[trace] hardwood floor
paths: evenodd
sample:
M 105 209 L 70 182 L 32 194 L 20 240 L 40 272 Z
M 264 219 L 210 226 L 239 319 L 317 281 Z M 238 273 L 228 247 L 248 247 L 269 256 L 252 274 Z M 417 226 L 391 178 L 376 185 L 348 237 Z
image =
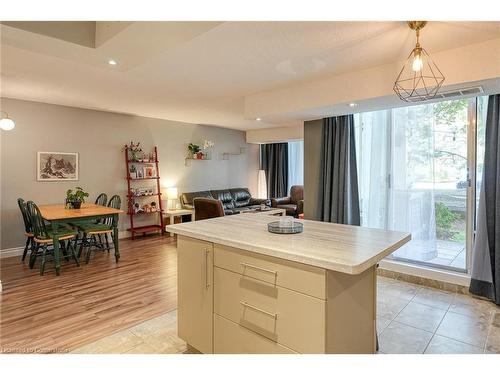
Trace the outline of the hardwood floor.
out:
M 0 325 L 0 352 L 31 353 L 66 352 L 175 309 L 177 305 L 176 256 L 175 240 L 167 236 L 154 236 L 132 241 L 127 239 L 120 242 L 121 261 L 116 265 L 113 254 L 96 252 L 88 265 L 84 262 L 79 268 L 72 262 L 63 264 L 60 277 L 56 277 L 53 263 L 47 263 L 44 277 L 39 275 L 39 263 L 30 271 L 27 259 L 24 264 L 20 262 L 20 257 L 1 259 L 1 276 L 3 291 L 0 295 L 1 308 Z

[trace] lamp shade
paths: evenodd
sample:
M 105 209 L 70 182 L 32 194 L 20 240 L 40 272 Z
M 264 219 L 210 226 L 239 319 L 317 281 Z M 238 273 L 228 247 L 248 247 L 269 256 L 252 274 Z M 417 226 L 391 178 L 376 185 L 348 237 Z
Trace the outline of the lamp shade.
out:
M 167 189 L 167 197 L 169 200 L 172 199 L 177 199 L 178 197 L 178 191 L 177 187 L 170 187 L 168 188 Z
M 259 170 L 258 173 L 258 190 L 257 194 L 259 199 L 267 199 L 268 197 L 267 188 L 266 175 L 265 170 Z
M 11 119 L 7 117 L 0 120 L 0 129 L 7 131 L 14 129 L 15 125 L 15 122 Z

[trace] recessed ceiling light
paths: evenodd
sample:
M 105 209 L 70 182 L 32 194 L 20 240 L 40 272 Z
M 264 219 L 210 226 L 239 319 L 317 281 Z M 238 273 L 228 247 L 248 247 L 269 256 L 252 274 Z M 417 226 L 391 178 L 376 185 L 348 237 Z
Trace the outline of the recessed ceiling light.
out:
M 115 66 L 119 63 L 117 61 L 113 59 L 109 59 L 108 62 L 109 65 L 111 65 Z
M 352 107 L 356 107 L 358 104 L 353 102 L 348 104 L 350 105 L 348 106 Z
M 256 121 L 261 121 L 261 119 L 262 118 L 258 117 L 257 116 Z

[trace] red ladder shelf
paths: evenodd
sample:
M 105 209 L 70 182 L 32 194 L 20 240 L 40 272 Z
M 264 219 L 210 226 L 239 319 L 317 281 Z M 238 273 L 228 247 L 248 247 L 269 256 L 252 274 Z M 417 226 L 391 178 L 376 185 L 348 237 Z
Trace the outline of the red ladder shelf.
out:
M 165 233 L 165 229 L 163 219 L 163 212 L 160 187 L 160 176 L 159 172 L 157 148 L 155 145 L 154 150 L 154 161 L 144 162 L 146 161 L 136 161 L 130 160 L 129 152 L 130 147 L 126 145 L 125 148 L 126 175 L 127 185 L 128 211 L 127 213 L 130 218 L 130 226 L 127 230 L 131 232 L 132 239 L 135 239 L 135 234 L 141 234 L 145 235 L 146 233 L 159 231 L 162 235 Z M 158 208 L 157 212 L 141 213 L 134 213 L 134 200 L 143 197 L 156 197 L 158 200 Z M 155 165 L 156 177 L 130 178 L 130 164 L 144 164 Z M 145 181 L 147 180 L 156 180 L 156 193 L 144 195 L 137 195 L 132 192 L 131 187 L 131 183 L 137 181 Z M 146 216 L 146 214 L 159 214 L 159 224 L 146 225 L 142 226 L 134 226 L 134 216 Z

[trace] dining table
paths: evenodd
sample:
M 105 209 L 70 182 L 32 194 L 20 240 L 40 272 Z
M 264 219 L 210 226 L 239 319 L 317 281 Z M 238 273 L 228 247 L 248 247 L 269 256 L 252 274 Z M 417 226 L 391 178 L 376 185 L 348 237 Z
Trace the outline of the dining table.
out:
M 112 222 L 113 239 L 116 263 L 120 257 L 118 235 L 118 222 L 119 214 L 124 212 L 122 210 L 90 203 L 82 203 L 81 208 L 77 209 L 69 209 L 63 204 L 40 205 L 39 209 L 43 218 L 50 223 L 53 235 L 52 237 L 54 249 L 54 258 L 56 270 L 56 275 L 60 275 L 61 261 L 61 256 L 57 228 L 65 224 L 76 224 L 93 220 L 109 218 L 110 217 L 114 218 Z

